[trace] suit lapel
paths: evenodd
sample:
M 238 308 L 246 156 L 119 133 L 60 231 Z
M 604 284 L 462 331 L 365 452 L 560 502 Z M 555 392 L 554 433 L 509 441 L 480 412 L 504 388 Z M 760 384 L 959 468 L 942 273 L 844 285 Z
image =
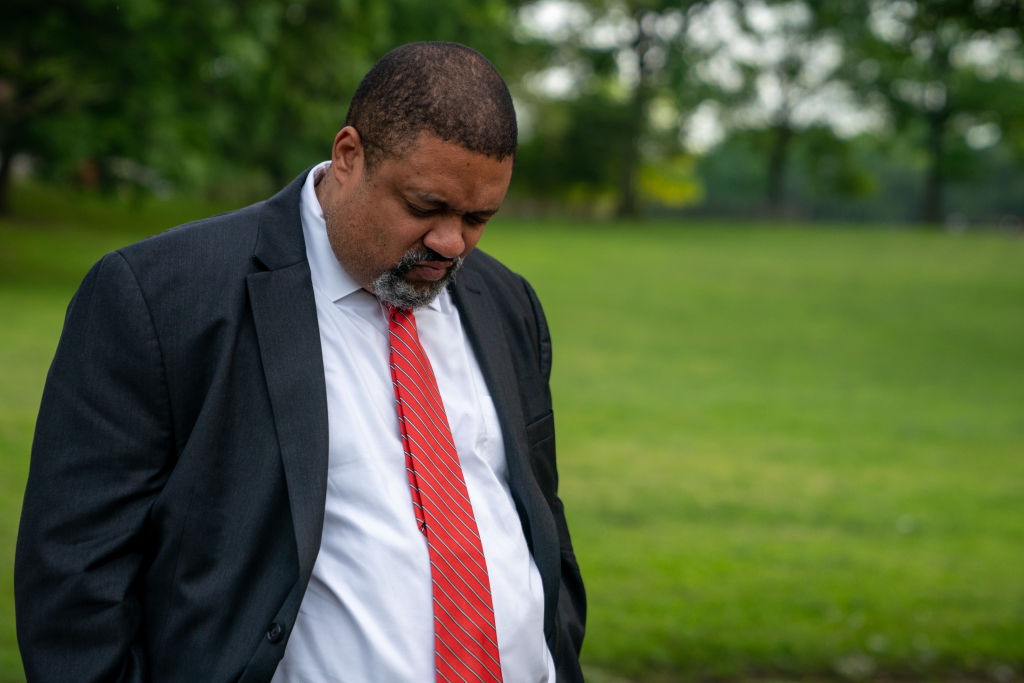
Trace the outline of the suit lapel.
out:
M 506 331 L 502 327 L 495 303 L 481 279 L 474 271 L 463 269 L 453 289 L 453 299 L 460 312 L 461 319 L 491 395 L 501 425 L 508 467 L 510 489 L 519 514 L 527 540 L 541 576 L 548 605 L 556 604 L 561 571 L 558 538 L 549 507 L 536 481 L 529 461 L 530 453 L 518 382 L 513 365 Z M 552 621 L 547 618 L 546 626 Z
M 328 462 L 328 430 L 325 381 L 315 305 L 299 215 L 299 194 L 305 178 L 305 172 L 265 205 L 260 217 L 259 235 L 253 258 L 266 269 L 249 275 L 246 281 L 281 454 L 298 552 L 299 575 L 303 585 L 308 581 L 319 547 L 323 523 Z

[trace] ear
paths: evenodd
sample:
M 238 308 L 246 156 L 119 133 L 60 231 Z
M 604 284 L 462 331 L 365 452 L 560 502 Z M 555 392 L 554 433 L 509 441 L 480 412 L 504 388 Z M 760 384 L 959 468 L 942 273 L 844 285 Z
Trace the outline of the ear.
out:
M 363 170 L 364 161 L 363 145 L 358 131 L 353 126 L 345 126 L 336 135 L 332 148 L 332 158 L 331 171 L 339 182 L 343 183 L 346 179 L 358 174 Z

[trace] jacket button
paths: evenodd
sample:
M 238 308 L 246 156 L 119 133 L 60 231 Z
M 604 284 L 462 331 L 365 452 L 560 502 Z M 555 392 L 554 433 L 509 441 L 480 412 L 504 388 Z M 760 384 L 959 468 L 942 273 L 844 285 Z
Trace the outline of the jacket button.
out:
M 271 643 L 276 643 L 280 642 L 283 636 L 284 630 L 281 624 L 275 622 L 271 624 L 267 631 L 266 636 Z

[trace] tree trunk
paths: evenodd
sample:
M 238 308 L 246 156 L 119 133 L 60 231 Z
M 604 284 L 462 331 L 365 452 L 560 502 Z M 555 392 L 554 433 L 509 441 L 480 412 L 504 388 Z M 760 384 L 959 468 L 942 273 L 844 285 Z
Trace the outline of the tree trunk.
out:
M 10 191 L 12 162 L 14 154 L 14 145 L 5 141 L 0 147 L 0 215 L 6 215 L 10 213 Z
M 615 212 L 616 218 L 636 218 L 639 214 L 636 187 L 636 173 L 640 157 L 639 148 L 644 122 L 644 96 L 641 91 L 642 84 L 638 84 L 633 96 L 628 131 L 623 131 L 626 138 L 624 145 L 618 188 L 619 200 Z
M 793 134 L 792 128 L 785 122 L 775 124 L 773 131 L 773 138 L 772 145 L 768 160 L 767 175 L 767 198 L 769 212 L 775 216 L 782 216 L 785 206 L 785 184 L 789 150 Z
M 948 110 L 944 108 L 928 116 L 928 143 L 927 147 L 929 160 L 925 184 L 921 218 L 924 223 L 935 225 L 939 225 L 943 223 L 945 217 L 944 213 L 945 175 L 944 166 L 946 126 L 949 116 Z
M 632 46 L 637 58 L 639 69 L 638 79 L 631 98 L 627 128 L 623 133 L 625 138 L 619 182 L 619 199 L 615 214 L 617 218 L 636 218 L 639 214 L 639 205 L 637 197 L 637 173 L 641 160 L 640 147 L 646 124 L 646 107 L 650 94 L 649 69 L 645 62 L 645 57 L 651 41 L 642 28 L 645 10 L 640 10 L 634 15 L 639 29 Z

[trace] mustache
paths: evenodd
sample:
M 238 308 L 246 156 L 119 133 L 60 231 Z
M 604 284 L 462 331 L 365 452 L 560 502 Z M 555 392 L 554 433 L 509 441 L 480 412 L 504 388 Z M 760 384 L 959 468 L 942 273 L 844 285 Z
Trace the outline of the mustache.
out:
M 439 262 L 443 262 L 458 266 L 462 261 L 462 257 L 445 257 L 430 248 L 424 248 L 420 249 L 412 249 L 404 254 L 394 270 L 399 275 L 403 275 L 408 272 L 419 263 L 426 261 Z

